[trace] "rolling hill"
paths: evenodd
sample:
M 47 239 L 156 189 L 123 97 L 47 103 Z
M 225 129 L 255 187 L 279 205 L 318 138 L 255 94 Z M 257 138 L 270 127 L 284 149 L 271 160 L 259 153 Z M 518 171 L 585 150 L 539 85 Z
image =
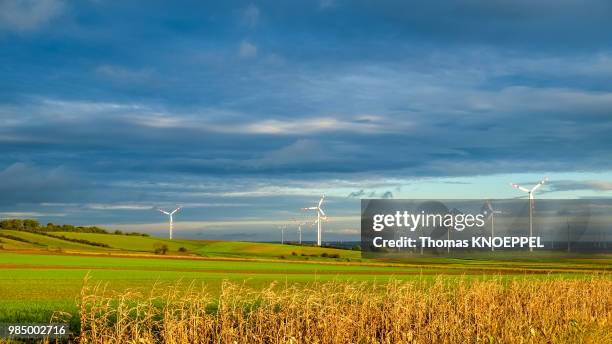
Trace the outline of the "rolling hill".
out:
M 154 254 L 155 250 L 163 245 L 167 247 L 166 255 L 214 257 L 257 258 L 290 258 L 294 260 L 360 259 L 360 252 L 333 248 L 324 248 L 308 246 L 254 242 L 214 241 L 199 240 L 169 239 L 131 235 L 69 232 L 54 232 L 38 233 L 9 230 L 0 230 L 0 245 L 9 250 L 58 250 L 80 252 L 135 253 Z

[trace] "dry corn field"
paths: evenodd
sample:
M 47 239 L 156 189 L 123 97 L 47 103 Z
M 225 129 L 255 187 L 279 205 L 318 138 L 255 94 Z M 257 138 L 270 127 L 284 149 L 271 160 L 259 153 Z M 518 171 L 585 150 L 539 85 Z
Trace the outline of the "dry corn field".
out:
M 159 286 L 145 294 L 134 291 L 117 294 L 107 292 L 102 284 L 84 286 L 80 301 L 81 343 L 572 343 L 612 343 L 612 280 L 606 277 L 594 276 L 584 280 L 530 279 L 473 281 L 462 278 L 452 279 L 441 277 L 434 281 L 391 282 L 379 283 L 337 282 L 313 283 L 305 285 L 272 285 L 265 289 L 252 290 L 240 284 L 224 283 L 220 295 L 213 296 L 204 288 L 194 285 Z

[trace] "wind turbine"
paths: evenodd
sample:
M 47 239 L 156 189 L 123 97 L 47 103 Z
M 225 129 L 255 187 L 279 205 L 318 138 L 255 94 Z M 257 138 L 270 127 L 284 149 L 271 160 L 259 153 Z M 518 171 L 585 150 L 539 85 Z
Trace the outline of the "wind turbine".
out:
M 492 206 L 491 202 L 487 199 L 485 212 L 487 212 L 490 214 L 491 222 L 491 238 L 494 238 L 495 214 L 502 214 L 502 211 L 498 210 L 495 210 Z M 494 251 L 494 247 L 495 246 L 491 245 L 491 250 Z
M 548 177 L 546 177 L 539 182 L 532 188 L 528 189 L 517 184 L 511 183 L 509 184 L 513 187 L 528 194 L 529 202 L 529 236 L 532 237 L 533 235 L 533 219 L 532 221 L 533 214 L 533 210 L 534 192 L 548 181 Z M 531 253 L 534 249 L 530 246 L 529 249 Z
M 317 206 L 312 207 L 302 208 L 302 210 L 316 210 L 317 212 L 317 221 L 316 219 L 317 227 L 317 246 L 321 246 L 321 219 L 326 219 L 326 215 L 324 211 L 322 210 L 321 206 L 325 198 L 325 195 L 323 194 L 320 199 L 317 205 Z
M 165 211 L 160 208 L 156 209 L 163 214 L 168 215 L 169 217 L 169 239 L 172 239 L 173 231 L 173 215 L 183 207 L 180 206 L 178 207 L 172 211 Z
M 287 227 L 286 225 L 279 225 L 278 228 L 281 232 L 281 244 L 284 244 L 284 232 Z
M 292 220 L 296 223 L 298 232 L 298 244 L 302 245 L 302 226 L 306 225 L 306 223 L 305 222 L 301 222 L 296 219 L 294 219 Z

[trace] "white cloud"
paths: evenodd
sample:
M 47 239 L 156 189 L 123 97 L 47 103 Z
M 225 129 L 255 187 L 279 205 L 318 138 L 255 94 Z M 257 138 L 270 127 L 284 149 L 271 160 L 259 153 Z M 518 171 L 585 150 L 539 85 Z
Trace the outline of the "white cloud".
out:
M 404 127 L 410 124 L 406 122 L 392 125 L 384 121 L 384 117 L 376 116 L 364 117 L 359 115 L 354 118 L 328 117 L 319 117 L 298 119 L 282 120 L 263 120 L 236 126 L 226 129 L 231 131 L 254 134 L 287 135 L 301 135 L 328 132 L 336 132 L 341 131 L 359 133 L 377 133 L 393 131 L 400 127 Z
M 249 58 L 256 57 L 257 55 L 258 50 L 257 46 L 249 42 L 245 41 L 244 41 L 240 44 L 239 51 L 239 56 L 243 58 Z
M 11 31 L 22 32 L 35 30 L 61 14 L 64 8 L 63 2 L 56 0 L 4 0 L 0 2 L 0 29 L 4 28 Z
M 11 218 L 28 219 L 43 217 L 62 217 L 68 215 L 64 213 L 55 213 L 33 212 L 0 212 L 0 216 L 7 218 Z
M 133 204 L 107 204 L 94 203 L 90 204 L 85 204 L 85 208 L 93 210 L 146 210 L 153 209 L 153 207 L 149 205 Z

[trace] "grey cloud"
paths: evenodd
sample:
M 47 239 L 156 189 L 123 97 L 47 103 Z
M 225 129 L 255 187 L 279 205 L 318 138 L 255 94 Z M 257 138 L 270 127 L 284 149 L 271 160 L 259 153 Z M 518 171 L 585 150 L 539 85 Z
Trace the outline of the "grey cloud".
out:
M 596 180 L 579 181 L 563 180 L 558 181 L 550 181 L 549 183 L 551 191 L 575 191 L 580 190 L 603 191 L 612 191 L 612 181 Z
M 88 185 L 73 173 L 62 167 L 58 167 L 47 169 L 36 166 L 18 162 L 11 165 L 0 171 L 0 204 L 7 205 L 13 205 L 17 203 L 34 203 L 73 200 L 83 196 L 86 192 Z

